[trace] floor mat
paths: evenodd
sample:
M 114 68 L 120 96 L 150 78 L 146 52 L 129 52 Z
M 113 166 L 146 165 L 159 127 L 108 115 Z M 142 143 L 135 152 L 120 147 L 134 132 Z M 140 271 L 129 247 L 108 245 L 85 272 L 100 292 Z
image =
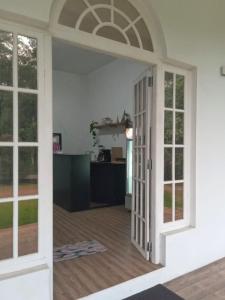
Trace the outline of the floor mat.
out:
M 184 299 L 177 295 L 167 288 L 162 285 L 158 285 L 150 289 L 144 291 L 138 294 L 132 296 L 125 299 L 123 300 L 184 300 Z
M 59 247 L 55 247 L 54 249 L 53 256 L 53 261 L 56 262 L 78 258 L 82 256 L 91 255 L 97 253 L 101 253 L 106 251 L 107 250 L 102 244 L 95 240 L 90 240 L 92 241 L 87 241 L 79 242 L 75 244 L 70 244 Z

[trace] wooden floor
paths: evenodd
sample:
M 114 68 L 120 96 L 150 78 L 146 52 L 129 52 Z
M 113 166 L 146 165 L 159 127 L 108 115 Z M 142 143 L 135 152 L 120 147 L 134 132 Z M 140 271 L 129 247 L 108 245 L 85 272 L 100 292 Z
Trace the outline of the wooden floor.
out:
M 225 299 L 225 258 L 186 275 L 172 281 L 166 284 L 167 287 L 182 297 L 186 300 L 220 300 Z
M 159 267 L 146 261 L 132 245 L 130 241 L 130 213 L 121 206 L 95 209 L 83 212 L 70 213 L 56 206 L 54 208 L 54 245 L 59 246 L 70 243 L 75 243 L 80 241 L 91 240 L 95 239 L 101 243 L 107 248 L 106 252 L 83 257 L 54 264 L 54 300 L 73 300 L 115 285 L 133 278 L 155 270 Z

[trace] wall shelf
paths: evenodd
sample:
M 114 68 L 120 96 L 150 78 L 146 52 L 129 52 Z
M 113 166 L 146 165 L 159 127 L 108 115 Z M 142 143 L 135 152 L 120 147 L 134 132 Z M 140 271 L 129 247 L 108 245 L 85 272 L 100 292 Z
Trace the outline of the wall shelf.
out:
M 125 123 L 112 123 L 108 124 L 100 124 L 95 126 L 96 129 L 98 129 L 100 134 L 121 134 L 125 133 L 126 127 Z
M 100 124 L 95 126 L 96 129 L 103 129 L 116 128 L 120 128 L 125 130 L 126 128 L 126 127 L 125 123 L 110 123 L 108 124 Z

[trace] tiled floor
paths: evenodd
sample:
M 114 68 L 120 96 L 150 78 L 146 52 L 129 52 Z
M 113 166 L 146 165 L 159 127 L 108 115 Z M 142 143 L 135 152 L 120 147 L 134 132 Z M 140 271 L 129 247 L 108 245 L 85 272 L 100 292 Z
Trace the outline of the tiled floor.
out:
M 214 263 L 204 267 L 172 281 L 166 284 L 167 287 L 182 297 L 186 300 L 220 300 L 225 299 L 225 258 Z

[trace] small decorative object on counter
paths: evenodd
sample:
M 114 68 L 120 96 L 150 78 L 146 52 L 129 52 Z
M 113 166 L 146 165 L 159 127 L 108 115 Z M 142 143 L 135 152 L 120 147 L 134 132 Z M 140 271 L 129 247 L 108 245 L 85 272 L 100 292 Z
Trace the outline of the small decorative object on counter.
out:
M 62 134 L 60 133 L 53 133 L 53 152 L 54 154 L 58 153 L 62 153 Z

